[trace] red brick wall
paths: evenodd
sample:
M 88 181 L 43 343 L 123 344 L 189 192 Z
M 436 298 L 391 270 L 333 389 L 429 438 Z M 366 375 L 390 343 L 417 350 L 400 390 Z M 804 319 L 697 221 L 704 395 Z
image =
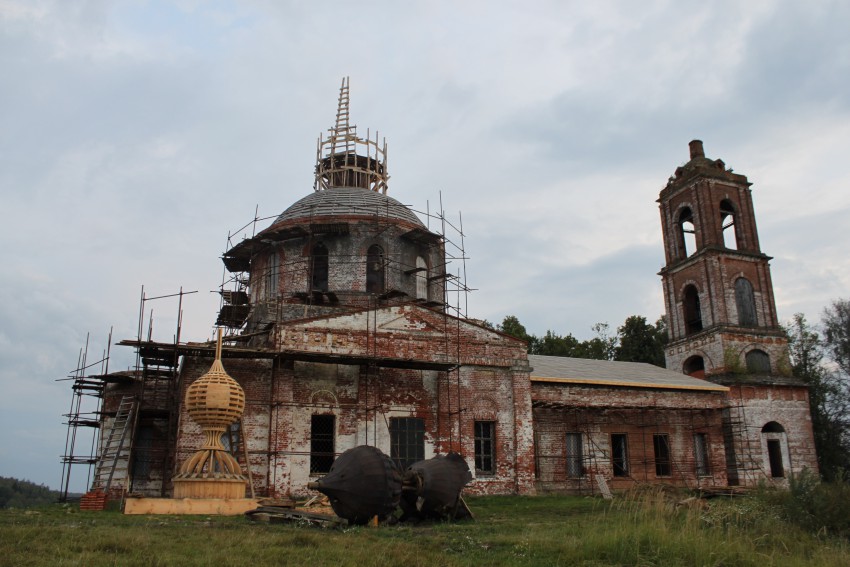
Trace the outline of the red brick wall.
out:
M 539 489 L 545 491 L 598 492 L 595 475 L 602 474 L 611 489 L 626 489 L 637 483 L 656 482 L 692 488 L 726 486 L 726 479 L 722 419 L 725 396 L 718 393 L 563 385 L 547 383 L 532 383 L 534 405 L 534 433 L 536 440 L 537 481 Z M 627 434 L 629 476 L 613 476 L 611 434 Z M 567 433 L 581 433 L 583 475 L 573 477 L 568 476 L 566 438 Z M 657 476 L 653 439 L 654 434 L 668 434 L 671 457 L 669 475 Z M 698 433 L 705 434 L 708 445 L 708 475 L 697 476 L 694 437 Z

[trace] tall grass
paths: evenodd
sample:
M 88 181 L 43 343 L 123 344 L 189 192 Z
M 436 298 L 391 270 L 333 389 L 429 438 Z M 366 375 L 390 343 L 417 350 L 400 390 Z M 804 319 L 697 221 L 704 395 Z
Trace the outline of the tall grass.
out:
M 0 565 L 128 565 L 283 565 L 434 566 L 648 565 L 850 565 L 848 541 L 823 531 L 812 531 L 788 520 L 787 510 L 774 493 L 734 499 L 688 500 L 679 492 L 653 488 L 622 494 L 610 503 L 599 499 L 561 496 L 469 498 L 469 503 L 478 518 L 472 522 L 366 527 L 331 530 L 306 526 L 252 523 L 242 517 L 224 518 L 210 517 L 124 516 L 115 512 L 91 513 L 58 506 L 28 511 L 0 512 Z

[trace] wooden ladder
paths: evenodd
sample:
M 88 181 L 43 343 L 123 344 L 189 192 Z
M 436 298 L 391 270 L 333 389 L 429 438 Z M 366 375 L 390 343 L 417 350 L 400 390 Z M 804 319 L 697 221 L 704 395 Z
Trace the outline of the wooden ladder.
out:
M 94 477 L 93 487 L 107 493 L 117 470 L 123 469 L 128 472 L 129 466 L 130 448 L 137 404 L 135 397 L 130 395 L 124 395 L 121 400 L 111 427 L 108 431 Z

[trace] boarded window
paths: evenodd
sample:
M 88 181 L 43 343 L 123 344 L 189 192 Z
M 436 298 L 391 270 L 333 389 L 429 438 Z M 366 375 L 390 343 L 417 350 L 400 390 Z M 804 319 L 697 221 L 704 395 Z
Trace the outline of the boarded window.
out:
M 707 435 L 704 433 L 696 433 L 693 438 L 694 442 L 695 470 L 697 476 L 709 476 L 710 472 L 708 448 Z
M 583 456 L 582 433 L 566 433 L 566 460 L 567 476 L 571 478 L 578 478 L 584 476 Z
M 703 323 L 701 315 L 700 301 L 698 291 L 694 285 L 687 285 L 684 291 L 683 298 L 683 305 L 685 321 L 685 326 L 686 334 L 690 334 L 698 332 L 703 329 Z
M 752 327 L 757 325 L 754 294 L 752 284 L 745 278 L 742 277 L 735 280 L 735 293 L 737 308 L 739 324 L 743 326 Z
M 661 477 L 666 477 L 671 476 L 672 471 L 669 438 L 668 434 L 653 434 L 653 442 L 655 462 L 656 476 Z
M 629 476 L 628 447 L 628 438 L 627 434 L 611 434 L 611 444 L 613 475 L 616 477 L 625 477 Z
M 322 243 L 318 243 L 313 247 L 311 255 L 311 291 L 319 291 L 324 292 L 328 291 L 329 264 L 328 257 L 328 249 Z
M 416 270 L 415 274 L 416 280 L 416 298 L 428 300 L 428 273 L 426 261 L 423 257 L 419 256 L 416 259 Z
M 420 418 L 408 417 L 395 417 L 390 419 L 390 428 L 391 456 L 401 470 L 405 470 L 412 464 L 424 459 L 424 420 Z
M 495 457 L 494 453 L 495 431 L 495 423 L 492 421 L 474 421 L 474 449 L 476 473 L 485 474 L 491 474 L 495 473 Z
M 310 455 L 310 473 L 325 473 L 329 472 L 335 458 L 334 451 L 335 421 L 335 415 L 311 415 L 311 422 Z
M 768 354 L 760 350 L 756 349 L 747 353 L 745 358 L 746 362 L 747 371 L 756 374 L 769 374 L 771 370 L 770 365 L 770 360 Z
M 265 285 L 266 297 L 270 299 L 275 297 L 277 295 L 279 275 L 279 254 L 274 250 L 268 257 L 268 261 L 265 274 Z
M 137 430 L 133 444 L 133 463 L 132 470 L 133 480 L 148 480 L 150 479 L 154 461 L 154 441 L 156 434 L 155 428 L 151 425 L 140 425 Z
M 384 293 L 385 287 L 384 252 L 380 246 L 374 245 L 367 250 L 366 283 L 366 288 L 367 292 L 377 294 Z

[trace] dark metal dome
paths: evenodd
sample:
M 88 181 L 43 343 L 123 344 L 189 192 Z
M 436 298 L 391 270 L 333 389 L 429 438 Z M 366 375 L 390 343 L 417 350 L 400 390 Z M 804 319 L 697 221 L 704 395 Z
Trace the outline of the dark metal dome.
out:
M 361 188 L 344 187 L 336 187 L 331 189 L 317 191 L 299 200 L 289 207 L 276 219 L 274 224 L 286 221 L 299 220 L 305 220 L 318 217 L 327 217 L 348 215 L 371 216 L 402 220 L 424 227 L 423 223 L 412 210 L 392 198 L 378 192 Z

